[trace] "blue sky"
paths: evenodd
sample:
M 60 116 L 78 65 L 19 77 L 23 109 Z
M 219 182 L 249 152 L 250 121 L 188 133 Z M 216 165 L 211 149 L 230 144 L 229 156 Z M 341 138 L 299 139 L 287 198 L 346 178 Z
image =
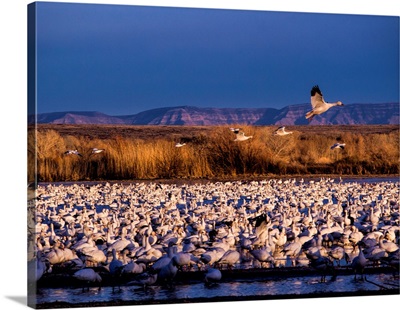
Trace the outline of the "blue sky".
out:
M 187 105 L 202 107 L 278 107 L 309 102 L 311 86 L 318 83 L 327 101 L 340 100 L 346 104 L 357 103 L 399 102 L 399 17 L 344 14 L 335 14 L 179 8 L 39 2 L 37 6 L 37 105 L 38 113 L 61 111 L 98 111 L 112 115 L 133 114 L 153 108 Z

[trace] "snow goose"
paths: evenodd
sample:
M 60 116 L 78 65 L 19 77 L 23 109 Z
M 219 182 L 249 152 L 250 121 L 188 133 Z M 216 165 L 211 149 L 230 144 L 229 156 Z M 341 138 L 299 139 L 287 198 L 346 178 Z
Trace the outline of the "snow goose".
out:
M 279 247 L 283 247 L 286 243 L 287 241 L 286 228 L 282 227 L 284 228 L 281 228 L 280 232 L 272 236 L 272 239 L 275 244 Z
M 379 266 L 381 259 L 389 256 L 387 252 L 383 249 L 378 246 L 372 246 L 374 247 L 366 248 L 366 251 L 365 256 L 367 260 L 371 261 L 373 266 L 375 267 Z
M 188 253 L 194 251 L 196 248 L 195 244 L 190 240 L 195 238 L 189 238 L 193 236 L 190 236 L 190 237 L 183 240 L 182 252 L 184 252 Z
M 386 240 L 384 236 L 383 235 L 379 237 L 379 244 L 380 248 L 384 250 L 388 253 L 392 253 L 397 251 L 399 250 L 399 246 L 396 243 Z
M 126 248 L 122 253 L 124 266 L 122 268 L 121 273 L 124 274 L 139 274 L 143 273 L 146 269 L 146 265 L 143 263 L 137 263 L 132 260 L 129 261 L 127 255 L 129 252 L 128 248 L 127 250 Z
M 81 252 L 81 256 L 84 258 L 86 266 L 92 265 L 95 266 L 106 264 L 107 258 L 107 257 L 102 250 L 101 250 L 96 247 L 92 247 L 94 248 L 85 248 L 83 252 Z
M 124 265 L 122 261 L 118 260 L 117 257 L 116 250 L 114 249 L 113 248 L 112 253 L 113 258 L 109 265 L 109 271 L 111 276 L 113 280 L 113 292 L 114 290 L 114 283 L 118 281 L 115 280 L 120 276 Z
M 213 249 L 208 250 L 200 255 L 200 260 L 205 264 L 212 265 L 216 262 L 222 257 L 225 252 L 225 250 L 221 248 L 218 247 Z
M 229 269 L 232 269 L 235 264 L 239 262 L 240 262 L 240 257 L 241 257 L 240 253 L 236 250 L 231 249 L 231 250 L 226 251 L 223 255 L 218 261 L 217 263 L 222 266 L 225 265 L 227 265 Z
M 142 246 L 137 250 L 136 254 L 135 254 L 137 258 L 136 261 L 138 263 L 140 262 L 145 264 L 157 261 L 157 260 L 163 256 L 163 252 L 159 249 L 155 247 L 152 247 L 152 246 L 149 241 L 149 236 L 147 233 L 143 236 L 142 241 Z
M 337 143 L 333 144 L 330 148 L 331 150 L 336 149 L 344 149 L 345 145 L 345 143 Z
M 97 154 L 101 153 L 105 151 L 105 149 L 92 148 L 91 153 L 92 154 Z
M 191 263 L 191 255 L 190 253 L 182 252 L 177 252 L 172 258 L 175 262 L 175 264 L 178 268 L 183 270 L 185 267 L 190 265 Z
M 187 144 L 185 143 L 181 143 L 179 142 L 175 144 L 175 147 L 179 148 L 184 146 Z
M 395 242 L 396 238 L 396 230 L 400 229 L 399 228 L 394 226 L 391 226 L 386 229 L 385 228 L 384 236 L 388 241 Z M 380 228 L 383 229 L 383 227 Z
M 170 241 L 166 250 L 166 254 L 159 258 L 153 263 L 152 268 L 153 270 L 158 271 L 163 267 L 167 265 L 175 254 L 175 243 L 171 241 Z
M 158 279 L 162 282 L 168 286 L 172 286 L 172 282 L 176 275 L 178 271 L 178 267 L 177 263 L 175 259 L 171 259 L 168 264 L 164 266 L 159 270 L 158 275 Z
M 295 266 L 296 262 L 296 259 L 300 253 L 302 249 L 302 244 L 299 240 L 299 237 L 295 237 L 295 241 L 294 239 L 291 243 L 287 243 L 284 245 L 282 250 L 287 257 L 291 259 L 292 263 L 292 266 Z
M 62 250 L 62 246 L 61 242 L 58 241 L 55 245 L 54 243 L 52 250 L 46 253 L 45 255 L 45 259 L 52 265 L 60 264 L 66 261 L 64 254 L 64 251 Z
M 355 226 L 351 226 L 350 229 L 351 229 L 351 233 L 349 235 L 349 241 L 353 243 L 355 245 L 360 241 L 363 239 L 364 235 L 363 233 L 359 231 L 359 229 Z
M 132 243 L 132 241 L 128 239 L 127 240 L 126 227 L 123 227 L 120 237 L 120 238 L 113 241 L 112 242 L 108 247 L 107 250 L 107 252 L 111 252 L 114 250 L 118 251 L 116 252 L 121 252 Z
M 206 285 L 209 286 L 221 280 L 222 276 L 221 272 L 219 269 L 208 267 L 205 273 L 204 280 Z
M 348 256 L 343 247 L 338 245 L 334 245 L 328 252 L 328 254 L 333 260 L 337 262 L 337 266 L 340 266 L 340 262 L 342 259 L 346 259 L 346 261 L 348 260 Z
M 87 286 L 88 291 L 89 289 L 89 283 L 99 282 L 99 284 L 102 280 L 101 276 L 92 269 L 90 268 L 85 268 L 77 271 L 73 274 L 73 277 L 78 280 L 84 282 Z M 85 286 L 83 286 L 82 289 L 83 292 L 85 287 Z M 100 291 L 100 286 L 99 289 Z
M 82 153 L 81 155 L 77 150 L 68 150 L 64 152 L 64 155 L 76 155 L 82 157 Z
M 137 277 L 137 281 L 143 285 L 143 289 L 146 289 L 148 285 L 149 286 L 153 285 L 157 281 L 158 275 L 156 271 L 154 269 L 150 268 L 149 270 L 145 272 L 138 275 Z
M 367 260 L 362 250 L 361 245 L 359 242 L 357 245 L 359 250 L 359 254 L 353 258 L 352 262 L 351 263 L 351 268 L 353 269 L 354 273 L 354 279 L 356 279 L 357 273 L 361 275 L 361 279 L 364 280 L 365 278 L 364 273 L 364 269 L 367 263 Z
M 311 90 L 311 100 L 312 110 L 306 113 L 306 118 L 310 121 L 312 120 L 315 115 L 319 115 L 325 112 L 334 106 L 343 106 L 344 104 L 340 101 L 338 101 L 334 103 L 326 103 L 324 99 L 320 89 L 318 85 L 315 85 Z
M 260 263 L 260 267 L 261 267 L 266 263 L 274 265 L 274 258 L 271 251 L 268 250 L 267 246 L 264 246 L 263 248 L 250 250 L 250 254 Z
M 233 140 L 236 141 L 245 141 L 249 139 L 253 138 L 253 136 L 246 136 L 244 132 L 238 132 L 236 135 L 236 139 Z
M 286 131 L 285 129 L 285 126 L 282 126 L 280 127 L 276 130 L 275 130 L 273 134 L 276 135 L 283 136 L 288 135 L 294 133 L 290 131 Z
M 310 259 L 310 266 L 318 271 L 322 272 L 321 273 L 321 282 L 326 282 L 326 275 L 331 272 L 333 271 L 333 264 L 331 260 L 327 257 L 323 256 L 318 256 L 318 257 L 314 259 Z
M 231 131 L 236 134 L 238 134 L 240 132 L 240 128 L 232 128 L 231 126 L 230 131 Z

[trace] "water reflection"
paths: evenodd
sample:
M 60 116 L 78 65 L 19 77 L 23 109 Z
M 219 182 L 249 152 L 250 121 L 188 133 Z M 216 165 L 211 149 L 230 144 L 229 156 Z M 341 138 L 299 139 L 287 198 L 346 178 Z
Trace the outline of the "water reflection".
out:
M 104 287 L 99 290 L 93 287 L 83 293 L 81 289 L 76 288 L 72 289 L 40 289 L 37 298 L 37 304 L 43 304 L 57 301 L 61 302 L 78 303 L 100 302 L 120 300 L 135 303 L 141 302 L 150 304 L 156 302 L 171 300 L 187 300 L 199 298 L 237 297 L 269 296 L 294 294 L 301 295 L 320 293 L 321 294 L 335 292 L 349 292 L 366 291 L 373 292 L 383 289 L 373 283 L 384 283 L 392 280 L 391 275 L 379 274 L 374 275 L 368 275 L 369 281 L 355 280 L 353 276 L 339 276 L 334 282 L 327 278 L 327 282 L 321 283 L 319 277 L 297 277 L 277 280 L 224 282 L 208 287 L 201 283 L 178 285 L 172 288 L 167 288 L 160 286 L 155 286 L 144 289 L 142 287 L 130 286 L 122 286 L 120 290 L 116 290 L 113 292 L 111 287 Z

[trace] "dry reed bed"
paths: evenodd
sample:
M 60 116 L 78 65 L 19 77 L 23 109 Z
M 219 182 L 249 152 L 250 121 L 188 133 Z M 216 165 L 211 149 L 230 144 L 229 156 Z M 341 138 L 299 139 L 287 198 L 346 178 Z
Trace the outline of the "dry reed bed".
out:
M 399 174 L 399 126 L 393 126 L 314 126 L 287 126 L 294 133 L 287 136 L 274 136 L 273 132 L 278 126 L 240 126 L 247 135 L 253 135 L 253 139 L 240 142 L 234 142 L 235 135 L 229 130 L 229 126 L 212 126 L 197 127 L 175 126 L 76 126 L 65 126 L 57 125 L 57 127 L 40 126 L 28 129 L 28 180 L 32 181 L 37 169 L 37 181 L 119 180 L 142 179 L 199 178 L 226 178 L 326 174 L 355 175 Z M 76 149 L 83 154 L 83 158 L 73 155 L 67 156 L 63 154 L 66 149 Z M 330 146 L 338 141 L 346 143 L 345 150 L 336 149 L 331 151 Z M 106 149 L 104 153 L 91 155 L 90 150 L 95 147 Z M 176 148 L 175 143 L 179 141 L 187 142 L 183 148 Z

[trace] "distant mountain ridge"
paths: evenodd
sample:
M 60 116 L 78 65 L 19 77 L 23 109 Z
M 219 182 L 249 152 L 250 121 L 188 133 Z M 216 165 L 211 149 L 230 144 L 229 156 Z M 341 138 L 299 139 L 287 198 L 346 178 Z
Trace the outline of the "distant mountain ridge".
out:
M 111 116 L 98 112 L 69 111 L 70 112 L 58 112 L 38 114 L 36 122 L 39 123 L 64 124 L 124 124 L 124 121 L 118 117 Z M 34 116 L 30 116 L 28 121 L 31 123 L 35 122 Z
M 287 106 L 281 109 L 269 108 L 203 108 L 188 106 L 167 107 L 148 110 L 132 115 L 112 116 L 99 112 L 86 112 L 76 111 L 60 112 L 37 114 L 36 119 L 37 123 L 60 124 L 115 124 L 138 125 L 188 125 L 192 126 L 213 125 L 243 124 L 252 125 L 304 125 L 309 123 L 305 118 L 305 113 L 311 109 L 310 104 L 300 104 Z M 310 123 L 323 125 L 334 124 L 340 125 L 371 124 L 399 124 L 399 103 L 381 103 L 377 104 L 348 104 L 342 107 L 335 107 L 329 110 L 324 114 L 316 116 Z M 35 123 L 35 116 L 28 116 L 28 123 Z

